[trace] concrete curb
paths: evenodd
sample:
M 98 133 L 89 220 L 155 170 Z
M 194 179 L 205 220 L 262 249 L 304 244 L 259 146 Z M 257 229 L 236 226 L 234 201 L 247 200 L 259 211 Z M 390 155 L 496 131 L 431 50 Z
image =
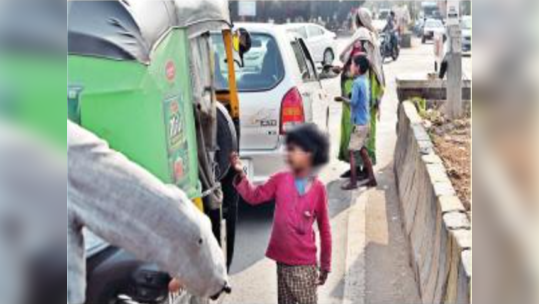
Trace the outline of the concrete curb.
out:
M 422 303 L 471 303 L 471 225 L 461 201 L 458 199 L 441 160 L 434 152 L 433 145 L 424 127 L 414 105 L 407 100 L 399 105 L 397 130 L 398 136 L 395 152 L 394 170 L 396 178 L 404 229 L 409 241 L 411 264 L 418 284 Z
M 365 253 L 366 243 L 366 225 L 365 214 L 366 204 L 368 200 L 368 191 L 363 192 L 355 199 L 348 212 L 347 241 L 346 258 L 344 280 L 343 304 L 365 304 L 365 289 L 366 283 L 365 279 L 366 259 Z
M 414 97 L 421 97 L 430 100 L 435 100 L 439 102 L 445 101 L 447 96 L 447 81 L 438 78 L 434 79 L 428 79 L 426 74 L 412 73 L 409 74 L 399 75 L 396 80 L 397 84 L 397 92 L 398 100 L 401 102 L 408 100 Z M 462 98 L 466 106 L 470 106 L 471 94 L 471 81 L 468 76 L 463 76 Z

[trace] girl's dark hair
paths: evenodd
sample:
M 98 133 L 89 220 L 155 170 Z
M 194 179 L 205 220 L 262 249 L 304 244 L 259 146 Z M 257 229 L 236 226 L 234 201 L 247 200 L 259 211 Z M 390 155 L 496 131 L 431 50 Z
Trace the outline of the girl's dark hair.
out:
M 360 72 L 362 75 L 367 72 L 370 67 L 370 63 L 368 59 L 365 54 L 362 54 L 355 56 L 353 59 L 354 64 L 360 68 Z
M 293 144 L 299 146 L 303 150 L 312 154 L 312 163 L 314 167 L 317 167 L 328 163 L 329 159 L 330 142 L 328 136 L 320 130 L 315 124 L 307 123 L 294 128 L 287 133 L 285 141 L 287 145 Z

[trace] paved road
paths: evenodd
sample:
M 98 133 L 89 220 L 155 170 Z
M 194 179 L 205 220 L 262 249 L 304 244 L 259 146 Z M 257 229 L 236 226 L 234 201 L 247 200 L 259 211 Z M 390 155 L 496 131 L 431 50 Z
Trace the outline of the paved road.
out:
M 316 122 L 325 127 L 325 108 L 330 108 L 329 131 L 331 136 L 333 160 L 321 173 L 321 179 L 327 184 L 333 235 L 333 270 L 326 285 L 319 290 L 319 303 L 420 303 L 412 271 L 409 266 L 406 244 L 401 225 L 392 170 L 392 157 L 396 139 L 395 130 L 397 102 L 394 79 L 399 73 L 429 71 L 433 66 L 432 45 L 423 45 L 414 40 L 416 47 L 403 51 L 398 61 L 386 64 L 385 70 L 388 83 L 387 92 L 382 105 L 382 113 L 378 133 L 378 152 L 379 162 L 376 168 L 380 186 L 375 189 L 344 192 L 339 189 L 342 182 L 338 177 L 347 165 L 336 160 L 339 139 L 340 105 L 329 101 L 340 92 L 338 79 L 328 80 L 323 83 L 329 97 L 327 101 L 320 104 L 314 112 Z M 264 257 L 271 227 L 272 209 L 268 207 L 245 207 L 240 210 L 235 259 L 232 265 L 231 275 L 234 292 L 225 299 L 225 303 L 235 304 L 246 303 L 276 303 L 276 271 L 274 262 Z M 471 74 L 471 60 L 465 58 L 463 66 Z M 337 44 L 342 45 L 343 40 L 339 40 Z

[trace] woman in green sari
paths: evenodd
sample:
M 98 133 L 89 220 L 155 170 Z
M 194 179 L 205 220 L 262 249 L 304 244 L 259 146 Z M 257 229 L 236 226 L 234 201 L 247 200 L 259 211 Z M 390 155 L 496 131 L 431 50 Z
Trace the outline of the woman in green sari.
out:
M 350 71 L 351 60 L 356 54 L 365 53 L 371 64 L 371 68 L 369 72 L 369 77 L 371 86 L 370 131 L 369 139 L 367 143 L 367 148 L 370 157 L 374 164 L 376 164 L 376 127 L 379 115 L 379 106 L 384 93 L 385 85 L 385 81 L 383 71 L 383 63 L 380 52 L 377 33 L 372 24 L 372 19 L 370 11 L 365 8 L 358 8 L 355 18 L 356 31 L 353 36 L 342 52 L 340 58 L 344 65 L 342 70 L 341 79 L 341 94 L 345 97 L 350 97 L 353 80 Z M 350 107 L 347 103 L 342 103 L 343 108 L 341 122 L 341 136 L 339 154 L 339 159 L 349 163 L 349 156 L 348 147 L 352 125 L 350 119 Z M 358 158 L 356 164 L 362 165 L 361 159 Z M 348 177 L 349 171 L 343 174 L 343 177 Z M 360 174 L 361 178 L 365 174 Z M 363 172 L 361 169 L 357 172 Z

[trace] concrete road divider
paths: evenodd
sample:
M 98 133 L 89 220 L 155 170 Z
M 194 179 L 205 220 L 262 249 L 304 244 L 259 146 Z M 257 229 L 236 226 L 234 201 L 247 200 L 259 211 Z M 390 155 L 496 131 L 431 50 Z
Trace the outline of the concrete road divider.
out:
M 411 265 L 414 271 L 420 294 L 423 303 L 470 303 L 471 285 L 471 225 L 462 203 L 457 196 L 441 160 L 434 151 L 432 142 L 421 123 L 421 119 L 415 107 L 411 102 L 405 101 L 399 105 L 397 130 L 398 134 L 394 164 L 404 228 L 409 242 Z

